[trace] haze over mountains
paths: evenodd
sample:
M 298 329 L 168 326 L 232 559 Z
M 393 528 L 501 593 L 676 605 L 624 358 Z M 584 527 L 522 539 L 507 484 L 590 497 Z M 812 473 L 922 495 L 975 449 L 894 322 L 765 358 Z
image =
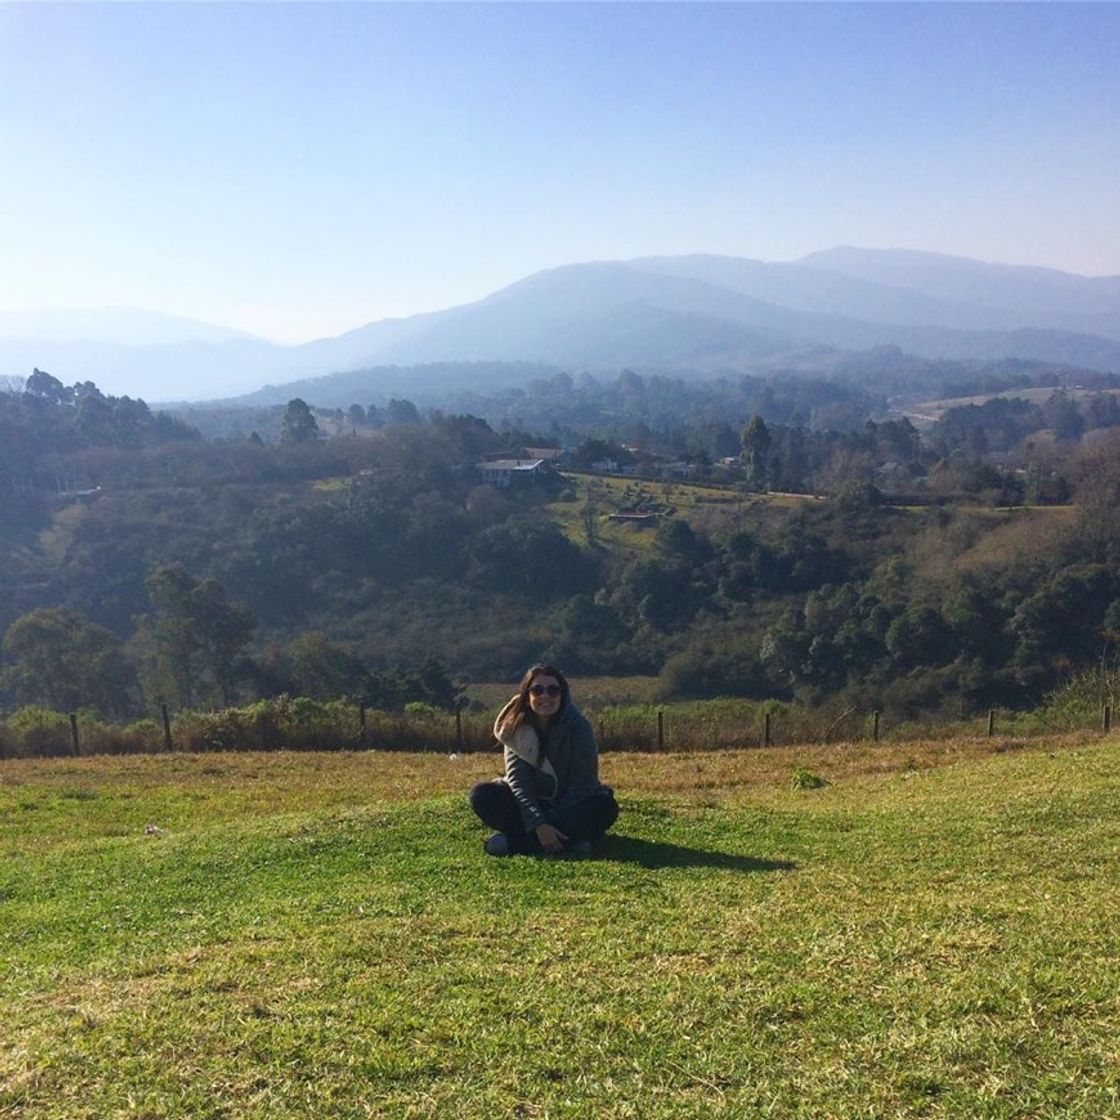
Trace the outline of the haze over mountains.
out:
M 635 367 L 704 372 L 751 371 L 814 349 L 861 351 L 888 345 L 928 358 L 977 359 L 1021 358 L 1120 372 L 1120 277 L 1085 277 L 1047 269 L 1002 265 L 915 251 L 833 248 L 790 262 L 773 263 L 725 256 L 699 255 L 574 264 L 533 274 L 474 303 L 426 314 L 371 323 L 336 337 L 288 347 L 172 316 L 136 312 L 0 313 L 0 375 L 26 376 L 37 365 L 65 381 L 94 380 L 106 391 L 158 401 L 236 397 L 263 386 L 364 368 L 457 362 L 539 363 L 571 369 Z

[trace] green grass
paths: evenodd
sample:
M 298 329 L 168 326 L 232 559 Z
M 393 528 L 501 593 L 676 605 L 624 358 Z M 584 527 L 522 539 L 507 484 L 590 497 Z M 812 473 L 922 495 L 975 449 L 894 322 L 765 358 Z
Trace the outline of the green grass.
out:
M 1120 900 L 1120 745 L 1068 739 L 999 754 L 980 743 L 792 749 L 691 756 L 607 756 L 603 766 L 624 804 L 616 835 L 591 861 L 489 860 L 461 792 L 494 769 L 496 759 L 372 754 L 192 756 L 12 762 L 0 766 L 0 1117 L 85 1118 L 128 1117 L 613 1117 L 1114 1117 L 1120 1114 L 1120 989 L 1116 986 Z M 822 788 L 796 788 L 802 771 L 827 780 Z

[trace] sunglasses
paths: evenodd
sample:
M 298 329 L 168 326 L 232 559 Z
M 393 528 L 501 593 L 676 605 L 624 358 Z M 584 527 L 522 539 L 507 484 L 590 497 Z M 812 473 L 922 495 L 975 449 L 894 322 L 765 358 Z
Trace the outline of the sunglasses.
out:
M 546 685 L 535 684 L 530 686 L 529 693 L 536 697 L 547 695 L 551 697 L 556 697 L 560 695 L 562 690 L 560 685 L 554 684 Z

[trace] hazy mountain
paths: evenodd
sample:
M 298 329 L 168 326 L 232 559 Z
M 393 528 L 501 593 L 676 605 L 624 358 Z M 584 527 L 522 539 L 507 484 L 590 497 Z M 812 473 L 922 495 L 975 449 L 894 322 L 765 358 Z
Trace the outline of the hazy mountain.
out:
M 666 275 L 689 277 L 794 309 L 896 325 L 940 326 L 955 329 L 1009 329 L 1018 325 L 1013 315 L 1003 309 L 940 298 L 915 290 L 791 263 L 758 261 L 744 258 L 699 254 L 686 256 L 642 258 L 628 262 L 631 267 Z
M 1120 341 L 1120 276 L 1087 277 L 1046 268 L 980 262 L 967 258 L 903 249 L 866 249 L 839 247 L 808 255 L 793 264 L 813 270 L 972 306 L 1004 311 L 1013 317 L 1004 323 L 983 324 L 998 329 L 1018 327 L 1055 328 L 1073 332 L 1099 334 Z
M 754 351 L 767 353 L 793 344 L 793 337 L 808 328 L 799 313 L 759 303 L 728 289 L 689 279 L 643 273 L 622 263 L 610 262 L 566 266 L 534 274 L 477 302 L 439 312 L 374 323 L 337 338 L 307 344 L 297 350 L 318 355 L 323 363 L 353 361 L 362 353 L 374 364 L 412 364 L 443 361 L 523 360 L 562 365 L 603 365 L 643 359 L 628 356 L 633 348 L 642 349 L 650 359 L 664 353 L 668 362 L 684 359 L 697 349 L 710 349 L 709 333 L 723 331 L 726 344 L 749 344 Z M 656 343 L 645 338 L 651 330 L 660 336 Z
M 47 370 L 68 384 L 91 379 L 107 392 L 158 400 L 207 392 L 238 392 L 257 387 L 277 369 L 276 360 L 285 348 L 234 329 L 174 315 L 129 308 L 51 309 L 0 312 L 0 376 L 26 378 L 35 367 Z
M 103 391 L 116 395 L 127 395 L 151 401 L 235 394 L 255 388 L 276 376 L 287 350 L 282 346 L 249 338 L 218 342 L 185 342 L 167 345 L 134 346 L 105 342 L 0 339 L 0 374 L 25 378 L 37 367 L 55 375 L 66 384 L 87 380 L 95 381 Z
M 36 365 L 67 381 L 91 378 L 108 391 L 142 396 L 151 401 L 232 397 L 260 387 L 360 369 L 442 363 L 535 363 L 572 369 L 616 368 L 631 365 L 675 371 L 751 370 L 815 348 L 860 352 L 888 345 L 930 359 L 1025 359 L 1120 372 L 1120 277 L 1087 278 L 1050 270 L 998 265 L 911 251 L 837 248 L 785 263 L 703 255 L 575 264 L 533 274 L 474 303 L 412 317 L 375 322 L 335 337 L 288 348 L 246 337 L 224 338 L 220 328 L 152 315 L 143 334 L 129 335 L 123 317 L 94 343 L 48 337 L 49 318 L 39 339 L 0 338 L 0 375 L 26 375 Z M 170 345 L 123 345 L 121 338 L 153 337 L 158 328 L 182 332 Z
M 116 344 L 132 347 L 171 345 L 194 342 L 220 343 L 253 338 L 246 332 L 169 314 L 130 308 L 108 307 L 88 309 L 47 308 L 15 311 L 0 311 L 0 339 L 51 342 L 92 342 Z
M 734 368 L 811 345 L 858 351 L 889 344 L 928 358 L 994 359 L 1013 357 L 1106 369 L 1120 369 L 1120 342 L 1059 328 L 1015 327 L 1023 316 L 1007 308 L 991 308 L 811 268 L 715 257 L 685 257 L 571 265 L 534 274 L 475 303 L 408 319 L 375 323 L 334 340 L 324 340 L 296 349 L 315 356 L 325 369 L 359 363 L 364 353 L 368 365 L 490 360 L 531 361 L 577 368 L 637 364 L 670 368 L 717 364 Z

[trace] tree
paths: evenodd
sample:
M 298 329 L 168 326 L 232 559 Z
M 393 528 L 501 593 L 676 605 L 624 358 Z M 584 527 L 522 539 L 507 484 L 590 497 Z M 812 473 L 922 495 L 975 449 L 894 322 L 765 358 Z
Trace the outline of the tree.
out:
M 117 398 L 109 398 L 112 410 L 111 419 L 112 441 L 114 446 L 136 449 L 142 446 L 145 434 L 151 427 L 151 415 L 147 405 L 143 400 L 134 400 L 127 396 Z
M 576 594 L 557 609 L 558 637 L 555 647 L 562 651 L 564 663 L 569 664 L 578 671 L 608 671 L 615 665 L 620 654 L 624 664 L 629 662 L 629 654 L 618 649 L 628 636 L 627 629 L 614 608 L 607 604 L 598 602 L 588 594 Z
M 1096 392 L 1083 401 L 1085 421 L 1089 428 L 1099 428 L 1112 427 L 1120 425 L 1120 402 L 1115 395 L 1108 393 Z
M 690 622 L 701 604 L 705 590 L 694 580 L 691 566 L 687 563 L 672 559 L 664 560 L 651 557 L 636 560 L 626 568 L 615 595 L 615 604 L 622 615 L 634 625 L 641 623 L 661 631 Z
M 613 462 L 620 467 L 634 463 L 634 455 L 624 447 L 612 441 L 595 438 L 587 438 L 571 455 L 571 464 L 578 469 L 588 469 L 597 463 Z
M 72 392 L 66 389 L 60 380 L 46 372 L 35 368 L 26 383 L 26 392 L 30 395 L 44 399 L 56 404 L 61 404 L 69 400 L 72 396 Z
M 939 612 L 930 607 L 913 605 L 891 623 L 886 633 L 885 640 L 886 647 L 899 667 L 932 666 L 942 665 L 951 660 L 957 651 L 957 645 L 949 627 Z
M 322 631 L 312 631 L 300 635 L 289 644 L 286 651 L 297 690 L 300 694 L 321 700 L 358 695 L 362 692 L 367 670 L 361 660 L 345 647 L 332 641 Z
M 687 521 L 677 518 L 670 518 L 662 523 L 656 534 L 656 543 L 659 551 L 669 558 L 696 564 L 705 562 L 712 558 L 713 552 L 711 544 L 707 537 L 696 532 Z
M 593 498 L 589 498 L 582 507 L 581 516 L 584 532 L 584 538 L 587 545 L 592 548 L 597 545 L 599 537 L 599 527 L 600 511 L 598 505 Z
M 486 590 L 503 591 L 541 601 L 549 601 L 584 590 L 594 579 L 595 564 L 552 522 L 516 515 L 505 521 L 472 534 L 465 544 L 468 579 L 476 586 Z
M 77 431 L 87 443 L 98 446 L 111 446 L 114 442 L 114 423 L 112 402 L 106 398 L 92 382 L 86 382 L 75 387 L 77 398 L 77 412 L 74 424 Z
M 1041 407 L 1042 418 L 1053 431 L 1058 440 L 1068 442 L 1079 440 L 1086 430 L 1086 420 L 1074 401 L 1064 392 L 1056 392 Z
M 1106 614 L 1120 591 L 1120 579 L 1111 565 L 1081 564 L 1060 570 L 1020 603 L 1008 625 L 1018 640 L 1014 660 L 1019 678 L 1027 683 L 1052 684 L 1060 671 L 1084 666 L 1098 659 L 1108 648 L 1103 626 Z
M 420 425 L 421 419 L 418 410 L 413 402 L 407 399 L 391 398 L 385 410 L 385 422 L 390 425 L 409 426 Z
M 108 630 L 65 608 L 40 608 L 22 616 L 11 625 L 4 637 L 3 652 L 8 665 L 4 675 L 5 683 L 14 690 L 20 703 L 33 704 L 63 712 L 93 707 L 106 716 L 126 715 L 133 709 L 136 683 L 135 672 L 118 638 Z
M 229 600 L 224 588 L 215 579 L 195 580 L 179 563 L 156 568 L 148 578 L 147 584 L 155 612 L 152 630 L 166 692 L 174 690 L 181 704 L 192 706 L 197 702 L 216 699 L 227 705 L 231 702 L 238 660 L 257 625 L 254 615 L 245 604 Z
M 287 444 L 296 444 L 312 442 L 318 438 L 319 431 L 317 422 L 309 406 L 299 397 L 288 402 L 281 426 L 281 442 Z
M 761 416 L 754 414 L 741 433 L 741 456 L 746 468 L 748 484 L 758 490 L 766 490 L 768 483 L 768 456 L 771 444 L 771 435 Z

